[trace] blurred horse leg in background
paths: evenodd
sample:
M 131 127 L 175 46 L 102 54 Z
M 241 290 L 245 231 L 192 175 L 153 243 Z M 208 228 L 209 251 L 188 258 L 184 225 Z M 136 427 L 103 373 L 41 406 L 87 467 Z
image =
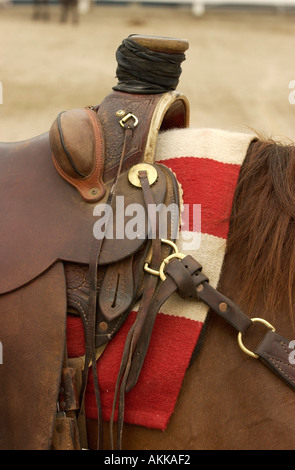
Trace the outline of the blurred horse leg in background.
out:
M 61 0 L 61 16 L 60 21 L 63 22 L 67 22 L 67 21 L 70 16 L 72 17 L 72 23 L 78 23 L 79 21 L 78 6 L 78 0 Z
M 46 21 L 50 19 L 49 4 L 49 0 L 33 0 L 33 19 L 36 20 L 41 19 L 46 20 Z

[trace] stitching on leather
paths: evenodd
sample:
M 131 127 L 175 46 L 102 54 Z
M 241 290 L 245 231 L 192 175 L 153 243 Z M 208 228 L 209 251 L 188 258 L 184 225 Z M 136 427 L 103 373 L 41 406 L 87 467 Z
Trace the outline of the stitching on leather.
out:
M 72 292 L 77 291 L 81 289 L 81 287 L 85 287 L 86 281 L 86 277 L 83 273 L 83 279 L 81 281 L 80 285 L 77 287 L 67 287 L 67 292 Z
M 274 358 L 270 358 L 270 360 L 277 369 L 288 378 L 291 382 L 295 384 L 295 379 L 289 376 L 278 364 L 279 363 L 289 366 L 291 366 L 291 364 Z
M 111 335 L 113 334 L 113 333 L 116 329 L 121 319 L 119 316 L 118 320 L 111 331 L 109 332 L 111 333 L 107 333 Z
M 288 353 L 288 349 L 287 345 L 284 341 L 280 341 L 280 344 L 286 353 Z
M 100 127 L 97 117 L 97 121 L 93 115 L 93 111 L 87 109 L 84 111 L 86 111 L 92 122 L 93 127 L 95 136 L 96 146 L 96 157 L 100 156 L 103 150 L 103 146 L 100 131 L 99 133 Z M 102 167 L 100 158 L 96 158 L 95 161 L 95 165 L 91 175 L 95 174 L 96 176 L 98 170 L 100 174 L 101 168 Z
M 72 303 L 78 306 L 79 307 L 80 307 L 81 314 L 82 314 L 85 320 L 86 325 L 88 323 L 87 318 L 85 311 L 80 302 L 74 301 L 76 300 L 71 300 L 71 304 Z
M 54 155 L 52 151 L 52 156 L 53 162 L 57 170 L 63 178 L 75 187 L 86 200 L 92 200 L 92 198 L 89 198 L 88 191 L 92 184 L 92 179 L 100 174 L 101 168 L 101 162 L 99 158 L 95 159 L 95 165 L 93 171 L 85 178 L 81 180 L 77 181 L 76 178 L 70 176 L 64 171 L 56 160 Z M 99 124 L 95 121 L 93 114 L 86 109 L 85 110 L 91 120 L 94 130 L 96 146 L 96 157 L 97 157 L 98 147 L 102 153 L 103 150 L 103 145 L 102 140 L 98 131 Z M 101 178 L 95 181 L 101 193 L 105 192 L 104 191 L 104 185 Z M 84 184 L 90 182 L 90 185 L 85 188 L 80 186 L 82 180 Z

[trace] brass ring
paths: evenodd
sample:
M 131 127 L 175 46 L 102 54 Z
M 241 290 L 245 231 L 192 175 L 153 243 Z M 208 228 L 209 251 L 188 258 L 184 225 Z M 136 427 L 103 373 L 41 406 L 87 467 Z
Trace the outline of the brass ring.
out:
M 175 253 L 179 253 L 177 252 L 179 251 L 177 246 L 172 240 L 166 239 L 161 239 L 161 242 L 172 247 Z
M 174 253 L 163 260 L 160 267 L 164 264 L 166 265 L 171 257 L 176 257 L 175 255 L 179 254 L 177 246 L 174 242 L 168 239 L 161 239 L 161 243 L 163 243 L 172 247 L 174 251 Z M 163 272 L 164 279 L 161 276 L 160 271 L 155 270 L 149 267 L 149 263 L 147 261 L 144 265 L 144 270 L 149 273 L 158 276 L 160 276 L 162 280 L 164 280 L 166 279 L 166 277 Z M 185 255 L 181 256 L 184 257 L 185 257 Z M 164 265 L 163 268 L 164 270 Z
M 165 258 L 162 262 L 159 269 L 159 274 L 162 281 L 165 281 L 166 277 L 164 270 L 165 266 L 168 264 L 171 259 L 176 258 L 180 259 L 184 259 L 187 255 L 177 252 L 175 253 L 174 253 Z
M 238 334 L 238 343 L 243 352 L 252 357 L 256 359 L 260 357 L 252 351 L 246 348 L 243 343 L 242 340 L 242 334 L 240 331 Z M 265 319 L 259 318 L 252 318 L 251 320 L 253 323 L 258 322 L 262 323 L 274 332 L 276 331 L 274 327 L 267 321 Z
M 149 273 L 154 275 L 159 276 L 160 274 L 160 272 L 149 267 L 149 264 L 146 262 L 144 265 L 144 270 Z

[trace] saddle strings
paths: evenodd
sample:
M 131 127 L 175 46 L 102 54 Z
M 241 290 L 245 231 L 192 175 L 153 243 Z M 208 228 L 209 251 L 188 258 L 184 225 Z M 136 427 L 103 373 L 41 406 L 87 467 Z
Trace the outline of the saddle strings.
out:
M 118 400 L 117 437 L 116 448 L 121 449 L 122 436 L 124 420 L 125 396 L 127 389 L 127 382 L 129 377 L 129 373 L 132 366 L 132 362 L 134 352 L 142 333 L 150 303 L 158 283 L 158 277 L 148 273 L 146 284 L 136 318 L 128 333 L 125 344 L 119 372 L 117 379 L 113 403 L 113 407 L 110 422 L 110 437 L 112 449 L 114 449 L 114 439 L 113 426 L 117 402 Z M 152 232 L 152 257 L 150 265 L 153 269 L 157 269 L 161 262 L 161 241 L 159 235 L 159 229 L 158 212 L 153 215 L 150 213 L 151 209 L 155 207 L 153 196 L 149 185 L 148 176 L 146 171 L 140 171 L 138 175 L 140 180 L 143 192 L 145 204 L 149 214 L 151 214 L 150 220 Z
M 97 296 L 97 274 L 99 259 L 103 243 L 104 237 L 103 238 L 94 240 L 91 250 L 88 275 L 89 275 L 89 295 L 87 315 L 87 322 L 85 330 L 85 362 L 82 377 L 82 384 L 80 398 L 80 410 L 81 408 L 81 404 L 84 402 L 89 370 L 90 364 L 92 364 L 92 370 L 96 403 L 98 415 L 98 436 L 97 449 L 99 449 L 103 440 L 102 417 L 101 402 L 100 398 L 98 378 L 96 364 L 95 335 Z M 123 162 L 127 151 L 130 147 L 130 142 L 133 135 L 133 125 L 129 123 L 125 125 L 125 133 L 123 147 L 119 162 L 118 169 L 109 193 L 106 203 L 107 206 L 111 206 L 120 174 L 122 169 Z M 104 235 L 105 237 L 108 221 L 107 219 Z M 111 210 L 107 212 L 110 214 Z

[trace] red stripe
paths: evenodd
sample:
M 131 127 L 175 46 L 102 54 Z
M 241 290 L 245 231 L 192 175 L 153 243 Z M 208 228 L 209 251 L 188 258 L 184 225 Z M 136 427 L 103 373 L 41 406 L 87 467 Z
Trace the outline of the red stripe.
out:
M 228 233 L 229 221 L 232 205 L 233 197 L 241 165 L 221 163 L 207 158 L 182 157 L 164 160 L 159 162 L 170 168 L 176 175 L 179 182 L 182 186 L 183 192 L 184 203 L 189 205 L 189 230 L 193 231 L 193 204 L 201 204 L 201 232 L 217 236 L 226 239 Z
M 81 317 L 75 316 L 67 315 L 67 348 L 69 357 L 79 357 L 85 355 L 85 338 L 83 324 Z
M 202 327 L 202 323 L 183 318 L 167 315 L 159 313 L 156 319 L 148 352 L 138 383 L 126 396 L 125 415 L 125 422 L 161 429 L 165 429 L 173 412 L 186 369 L 199 336 Z M 118 374 L 127 333 L 136 316 L 136 312 L 132 312 L 125 323 L 109 344 L 98 362 L 97 368 L 99 379 L 103 412 L 103 418 L 108 421 L 111 415 L 116 379 Z M 84 336 L 82 324 L 79 318 L 68 317 L 68 338 L 69 356 L 76 355 L 78 350 L 83 353 Z M 97 419 L 97 414 L 94 393 L 92 373 L 90 369 L 86 398 L 86 417 Z M 74 343 L 70 337 L 75 329 L 76 341 L 80 334 L 80 339 L 73 348 Z M 165 339 L 163 339 L 163 331 L 165 331 Z

